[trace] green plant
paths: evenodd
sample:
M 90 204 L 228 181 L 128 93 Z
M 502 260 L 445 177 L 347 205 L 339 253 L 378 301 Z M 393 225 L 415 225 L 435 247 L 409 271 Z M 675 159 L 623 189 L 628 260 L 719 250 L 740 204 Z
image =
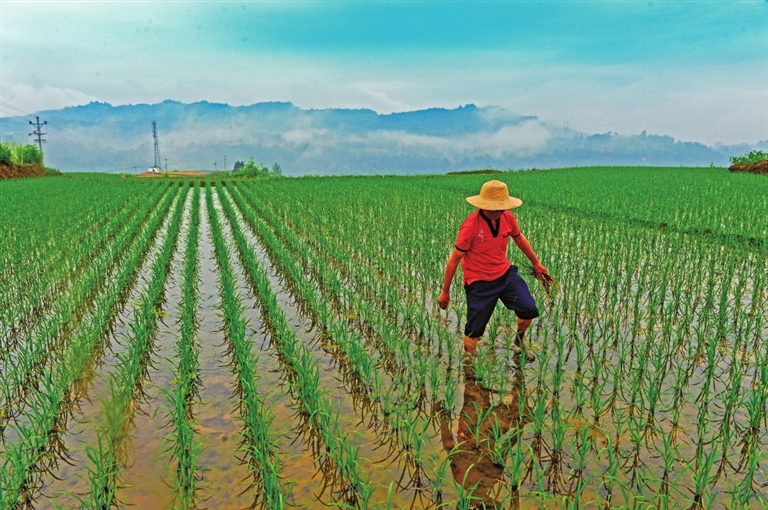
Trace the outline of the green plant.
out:
M 742 156 L 734 156 L 729 158 L 732 165 L 747 165 L 752 164 L 768 159 L 768 153 L 761 150 L 753 150 L 748 153 Z

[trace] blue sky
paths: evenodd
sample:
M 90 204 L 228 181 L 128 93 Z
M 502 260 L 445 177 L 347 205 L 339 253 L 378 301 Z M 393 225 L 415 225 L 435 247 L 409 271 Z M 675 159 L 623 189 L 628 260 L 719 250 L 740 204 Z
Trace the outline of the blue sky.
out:
M 262 101 L 288 101 L 305 108 L 369 108 L 384 113 L 434 107 L 454 107 L 468 103 L 502 106 L 522 115 L 536 115 L 546 122 L 588 132 L 654 133 L 707 143 L 751 143 L 768 139 L 768 1 L 667 1 L 353 2 L 294 1 L 268 2 L 19 2 L 0 0 L 1 101 L 28 112 L 99 100 L 115 104 L 159 102 L 167 98 L 187 102 L 202 100 L 244 105 Z

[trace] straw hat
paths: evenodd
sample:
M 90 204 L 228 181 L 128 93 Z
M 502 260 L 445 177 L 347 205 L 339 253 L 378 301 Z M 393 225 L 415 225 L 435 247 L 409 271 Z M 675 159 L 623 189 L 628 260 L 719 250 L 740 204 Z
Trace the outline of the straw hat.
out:
M 500 181 L 494 179 L 483 184 L 479 195 L 472 196 L 466 198 L 467 202 L 478 208 L 488 210 L 504 210 L 516 208 L 522 204 L 522 200 L 509 196 L 507 185 Z

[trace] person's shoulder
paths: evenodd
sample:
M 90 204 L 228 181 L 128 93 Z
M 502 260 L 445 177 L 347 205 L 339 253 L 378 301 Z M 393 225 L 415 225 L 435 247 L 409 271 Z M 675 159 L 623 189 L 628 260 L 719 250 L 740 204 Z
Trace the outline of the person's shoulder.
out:
M 510 221 L 516 221 L 516 218 L 514 214 L 511 210 L 505 210 L 502 215 L 502 217 Z
M 479 217 L 479 210 L 475 210 L 468 215 L 463 222 L 462 225 L 465 225 L 474 222 L 476 222 L 478 217 Z

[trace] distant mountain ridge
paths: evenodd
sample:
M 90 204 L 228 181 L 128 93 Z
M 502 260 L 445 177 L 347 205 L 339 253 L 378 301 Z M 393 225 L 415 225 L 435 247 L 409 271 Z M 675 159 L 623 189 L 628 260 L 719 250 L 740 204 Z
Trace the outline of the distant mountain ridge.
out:
M 768 141 L 754 145 L 708 146 L 700 143 L 675 141 L 672 137 L 646 134 L 623 136 L 613 133 L 591 135 L 545 123 L 536 117 L 519 115 L 497 106 L 478 107 L 472 103 L 452 109 L 436 108 L 383 115 L 368 109 L 303 109 L 287 102 L 266 102 L 241 107 L 203 101 L 189 104 L 168 100 L 158 104 L 114 105 L 98 102 L 35 113 L 48 123 L 48 144 L 44 147 L 47 165 L 70 171 L 142 171 L 153 164 L 152 119 L 157 121 L 161 157 L 167 160 L 169 169 L 217 169 L 231 168 L 236 160 L 254 159 L 265 164 L 280 163 L 286 174 L 425 173 L 491 167 L 503 169 L 516 168 L 599 165 L 646 165 L 727 166 L 729 157 L 755 148 L 768 149 Z M 29 142 L 28 117 L 0 118 L 2 140 Z

